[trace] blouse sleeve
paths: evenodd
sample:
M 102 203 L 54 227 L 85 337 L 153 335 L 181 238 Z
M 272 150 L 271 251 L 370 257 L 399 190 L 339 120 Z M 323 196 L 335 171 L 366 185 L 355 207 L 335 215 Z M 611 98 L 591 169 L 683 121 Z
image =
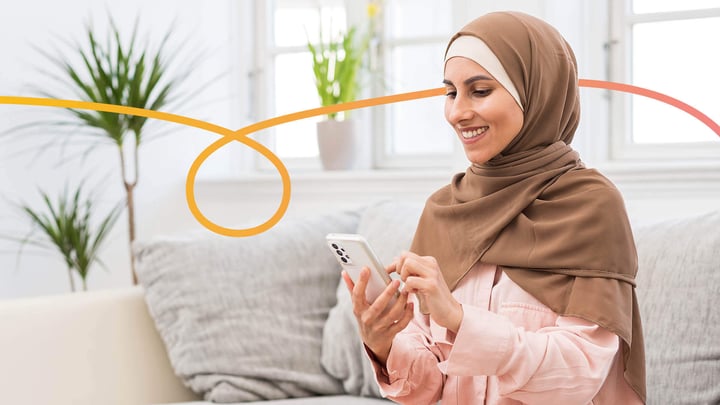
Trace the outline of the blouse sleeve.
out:
M 395 336 L 385 367 L 381 365 L 367 348 L 366 349 L 374 369 L 376 379 L 382 395 L 400 404 L 426 404 L 435 403 L 440 400 L 445 377 L 438 367 L 439 362 L 444 361 L 442 354 L 436 342 L 432 340 L 429 330 L 429 322 L 428 317 L 416 312 L 415 318 L 406 328 Z
M 439 368 L 448 375 L 466 376 L 483 375 L 498 377 L 499 394 L 525 403 L 590 403 L 605 381 L 619 347 L 619 339 L 615 334 L 590 322 L 575 317 L 558 317 L 555 325 L 530 332 L 514 325 L 508 318 L 480 308 L 463 305 L 464 316 L 448 358 L 440 361 Z

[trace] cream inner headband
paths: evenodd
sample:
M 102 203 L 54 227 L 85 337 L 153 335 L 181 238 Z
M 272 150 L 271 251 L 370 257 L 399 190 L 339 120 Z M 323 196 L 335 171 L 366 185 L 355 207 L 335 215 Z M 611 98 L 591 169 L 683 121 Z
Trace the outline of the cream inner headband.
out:
M 517 90 L 497 57 L 490 49 L 485 42 L 476 37 L 468 35 L 462 35 L 453 41 L 450 45 L 445 58 L 446 63 L 451 57 L 463 57 L 472 60 L 480 65 L 492 75 L 511 95 L 524 112 L 524 108 L 520 101 L 519 94 Z

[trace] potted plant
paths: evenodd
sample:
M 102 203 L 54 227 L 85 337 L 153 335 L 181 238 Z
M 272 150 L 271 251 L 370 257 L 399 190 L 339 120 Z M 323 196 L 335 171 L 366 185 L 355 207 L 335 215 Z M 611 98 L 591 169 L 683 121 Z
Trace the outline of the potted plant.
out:
M 71 291 L 76 292 L 74 275 L 80 276 L 83 291 L 87 291 L 87 279 L 90 269 L 96 264 L 103 265 L 98 256 L 99 251 L 106 237 L 116 222 L 123 208 L 123 204 L 118 204 L 98 221 L 94 222 L 95 210 L 93 201 L 89 198 L 82 196 L 82 184 L 73 192 L 69 192 L 67 185 L 55 203 L 51 199 L 49 194 L 39 189 L 44 205 L 41 209 L 37 209 L 25 203 L 20 203 L 16 205 L 21 214 L 27 218 L 32 226 L 31 233 L 24 238 L 4 237 L 21 243 L 20 255 L 26 245 L 42 250 L 54 251 L 61 256 L 67 267 Z
M 78 100 L 157 110 L 178 105 L 179 88 L 203 55 L 199 55 L 192 61 L 184 61 L 177 65 L 184 66 L 171 75 L 167 70 L 178 54 L 166 49 L 172 30 L 167 31 L 160 43 L 154 47 L 137 39 L 138 23 L 136 23 L 129 41 L 123 41 L 121 33 L 114 21 L 110 19 L 111 29 L 106 40 L 100 43 L 90 25 L 86 26 L 84 43 L 79 43 L 55 54 L 39 49 L 55 69 L 49 76 L 55 79 Z M 73 109 L 58 110 L 62 116 L 60 120 L 39 121 L 17 128 L 15 132 L 25 132 L 31 129 L 41 129 L 38 135 L 52 135 L 47 138 L 49 146 L 55 144 L 59 134 L 81 139 L 88 142 L 87 154 L 97 147 L 111 147 L 117 151 L 119 169 L 123 188 L 126 195 L 131 274 L 133 286 L 138 283 L 134 267 L 134 256 L 131 246 L 135 238 L 135 212 L 134 195 L 139 179 L 139 150 L 149 135 L 146 130 L 148 119 L 144 117 L 104 112 Z M 73 98 L 67 94 L 49 93 L 41 89 L 40 94 L 46 97 L 62 99 Z M 81 63 L 72 63 L 78 56 Z M 81 127 L 88 130 L 76 130 Z
M 358 95 L 359 87 L 359 73 L 369 42 L 369 35 L 358 38 L 358 31 L 354 26 L 340 34 L 336 39 L 325 42 L 321 32 L 319 44 L 313 44 L 308 41 L 307 45 L 312 57 L 312 65 L 316 87 L 322 106 L 327 106 L 354 101 Z M 317 123 L 318 148 L 323 167 L 328 170 L 336 170 L 349 169 L 354 165 L 355 155 L 356 131 L 354 122 L 349 119 L 349 112 L 345 112 L 328 114 L 327 119 Z

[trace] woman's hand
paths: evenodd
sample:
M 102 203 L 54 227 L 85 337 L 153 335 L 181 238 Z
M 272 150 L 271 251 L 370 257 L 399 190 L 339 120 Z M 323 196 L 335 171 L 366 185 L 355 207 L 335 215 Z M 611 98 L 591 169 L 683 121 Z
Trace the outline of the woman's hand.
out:
M 347 273 L 343 271 L 342 276 L 351 294 L 353 305 L 353 312 L 358 321 L 361 337 L 366 346 L 373 352 L 379 362 L 384 366 L 388 357 L 394 336 L 406 327 L 413 317 L 413 303 L 408 301 L 406 292 L 402 292 L 394 302 L 393 298 L 398 290 L 400 284 L 399 280 L 394 280 L 388 285 L 380 296 L 371 304 L 367 302 L 365 292 L 370 276 L 370 269 L 366 267 L 362 269 L 355 285 Z
M 430 317 L 439 325 L 457 334 L 463 315 L 462 305 L 453 297 L 443 277 L 436 259 L 430 256 L 420 256 L 411 252 L 404 252 L 401 256 L 395 259 L 388 268 L 396 271 L 401 277 L 405 284 L 404 291 L 417 294 L 421 305 L 421 309 L 429 313 Z

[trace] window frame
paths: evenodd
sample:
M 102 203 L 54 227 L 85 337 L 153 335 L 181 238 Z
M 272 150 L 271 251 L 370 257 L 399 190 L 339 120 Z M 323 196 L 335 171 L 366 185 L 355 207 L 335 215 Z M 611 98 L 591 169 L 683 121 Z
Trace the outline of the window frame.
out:
M 273 110 L 274 79 L 274 59 L 277 54 L 304 50 L 304 47 L 279 47 L 274 45 L 273 40 L 275 1 L 253 0 L 253 5 L 256 24 L 255 32 L 257 36 L 253 44 L 254 52 L 254 65 L 249 78 L 255 96 L 252 118 L 270 117 L 269 112 Z M 461 146 L 454 142 L 452 153 L 424 154 L 405 156 L 385 152 L 385 145 L 391 135 L 390 124 L 384 108 L 362 109 L 355 113 L 367 122 L 366 129 L 372 134 L 368 160 L 361 169 L 375 170 L 390 169 L 441 168 L 453 167 L 453 162 L 462 152 Z M 383 67 L 376 74 L 383 75 L 391 58 L 393 49 L 399 46 L 438 42 L 447 40 L 446 36 L 431 36 L 396 39 L 391 39 L 383 36 L 385 22 L 385 18 L 379 20 L 376 26 L 379 40 L 376 53 L 371 57 L 376 58 L 377 66 Z M 290 169 L 315 171 L 321 169 L 320 161 L 319 157 L 282 157 L 283 163 Z M 361 10 L 357 1 L 341 0 L 346 11 L 348 25 L 357 25 L 362 23 L 361 18 L 365 17 L 364 2 Z M 386 95 L 386 91 L 378 81 L 372 81 L 372 85 L 362 91 L 360 98 L 374 97 Z M 452 11 L 453 27 L 467 14 L 462 12 L 462 2 L 452 2 Z M 262 172 L 274 169 L 272 165 L 264 159 L 255 158 L 254 170 Z M 275 150 L 276 138 L 272 135 L 256 137 L 271 150 Z M 314 5 L 321 3 L 309 0 L 305 2 Z
M 275 46 L 274 41 L 274 13 L 276 1 L 253 0 L 255 21 L 259 22 L 254 30 L 257 36 L 253 44 L 254 52 L 255 75 L 251 78 L 253 91 L 259 96 L 254 100 L 257 106 L 255 117 L 264 117 L 268 119 L 275 115 L 269 113 L 274 110 L 275 79 L 275 57 L 280 54 L 286 54 L 306 51 L 304 46 Z M 281 159 L 286 167 L 299 170 L 321 170 L 321 165 L 319 157 L 285 157 Z M 254 161 L 254 169 L 259 172 L 274 171 L 274 167 L 268 160 L 255 156 Z M 273 133 L 257 138 L 275 154 L 277 139 Z M 329 0 L 325 1 L 311 0 L 297 0 L 297 3 L 303 3 L 313 6 L 322 7 L 322 3 L 345 2 L 341 0 Z
M 390 153 L 386 150 L 386 145 L 392 142 L 392 122 L 387 117 L 386 108 L 376 108 L 371 117 L 373 132 L 373 169 L 400 169 L 429 168 L 444 169 L 453 165 L 453 160 L 459 155 L 464 157 L 460 143 L 454 142 L 450 153 L 432 153 L 405 155 Z M 383 18 L 378 25 L 378 32 L 381 37 L 379 45 L 378 54 L 373 56 L 377 59 L 379 68 L 377 73 L 382 77 L 387 77 L 392 69 L 392 52 L 399 47 L 418 45 L 426 45 L 446 42 L 451 34 L 440 36 L 422 36 L 403 38 L 391 38 L 385 35 L 389 16 L 385 13 Z M 461 16 L 466 15 L 461 11 L 462 2 L 451 2 L 452 9 L 451 13 L 452 26 L 459 26 Z M 370 97 L 387 95 L 387 91 L 377 81 L 373 81 Z M 437 87 L 442 87 L 441 78 L 438 76 Z M 437 110 L 438 115 L 443 114 L 442 110 Z M 425 90 L 423 87 L 415 90 Z M 452 131 L 448 129 L 448 135 Z
M 650 162 L 671 161 L 675 162 L 705 160 L 705 161 L 716 160 L 720 154 L 720 143 L 711 141 L 703 142 L 685 142 L 666 144 L 639 144 L 632 141 L 632 120 L 629 99 L 623 92 L 611 91 L 609 116 L 610 124 L 609 147 L 607 160 L 611 162 Z M 609 32 L 608 51 L 609 81 L 632 84 L 632 28 L 633 24 L 709 17 L 707 13 L 710 9 L 690 10 L 637 14 L 632 13 L 632 0 L 609 0 Z M 720 17 L 720 8 L 715 8 L 712 17 Z
M 666 161 L 670 165 L 686 164 L 691 167 L 700 163 L 709 167 L 717 164 L 720 153 L 720 142 L 704 142 L 663 144 L 636 144 L 632 142 L 630 114 L 624 92 L 590 89 L 583 97 L 583 121 L 579 129 L 593 127 L 592 136 L 576 138 L 574 144 L 590 164 L 599 167 L 627 167 L 631 170 L 639 164 L 662 166 Z M 658 13 L 636 17 L 628 16 L 632 0 L 606 0 L 605 2 L 577 4 L 572 8 L 581 13 L 583 23 L 572 29 L 587 32 L 581 39 L 583 48 L 577 59 L 585 65 L 582 78 L 594 78 L 630 84 L 631 61 L 630 46 L 631 24 L 655 18 L 691 18 L 704 17 L 705 10 Z M 249 120 L 257 121 L 262 117 L 269 117 L 274 89 L 273 60 L 275 55 L 270 46 L 274 28 L 272 24 L 274 1 L 249 0 L 254 17 L 254 39 L 242 42 L 254 48 L 252 61 L 247 76 L 248 86 L 252 95 L 248 97 Z M 373 134 L 367 162 L 360 170 L 409 169 L 427 168 L 432 169 L 461 168 L 464 157 L 461 146 L 455 142 L 452 153 L 404 156 L 387 153 L 384 147 L 390 135 L 384 109 L 376 108 L 371 113 L 369 108 L 356 113 L 367 121 L 368 130 Z M 435 41 L 441 38 L 427 36 L 423 38 L 401 39 L 382 38 L 377 50 L 378 66 L 388 69 L 392 47 Z M 320 171 L 319 157 L 306 158 L 283 158 L 284 163 L 289 169 Z M 557 4 L 546 0 L 541 8 L 548 22 L 565 24 L 565 18 Z M 348 24 L 357 24 L 364 15 L 364 3 L 342 0 L 347 11 Z M 452 3 L 453 26 L 459 26 L 467 20 L 468 5 L 461 1 Z M 274 171 L 274 167 L 257 153 L 242 157 L 251 159 L 252 171 Z M 372 97 L 387 94 L 380 84 L 374 81 L 372 88 L 362 90 L 361 97 Z M 274 139 L 254 137 L 274 151 Z M 379 21 L 378 31 L 382 34 L 387 17 Z M 314 0 L 305 0 L 316 5 Z

